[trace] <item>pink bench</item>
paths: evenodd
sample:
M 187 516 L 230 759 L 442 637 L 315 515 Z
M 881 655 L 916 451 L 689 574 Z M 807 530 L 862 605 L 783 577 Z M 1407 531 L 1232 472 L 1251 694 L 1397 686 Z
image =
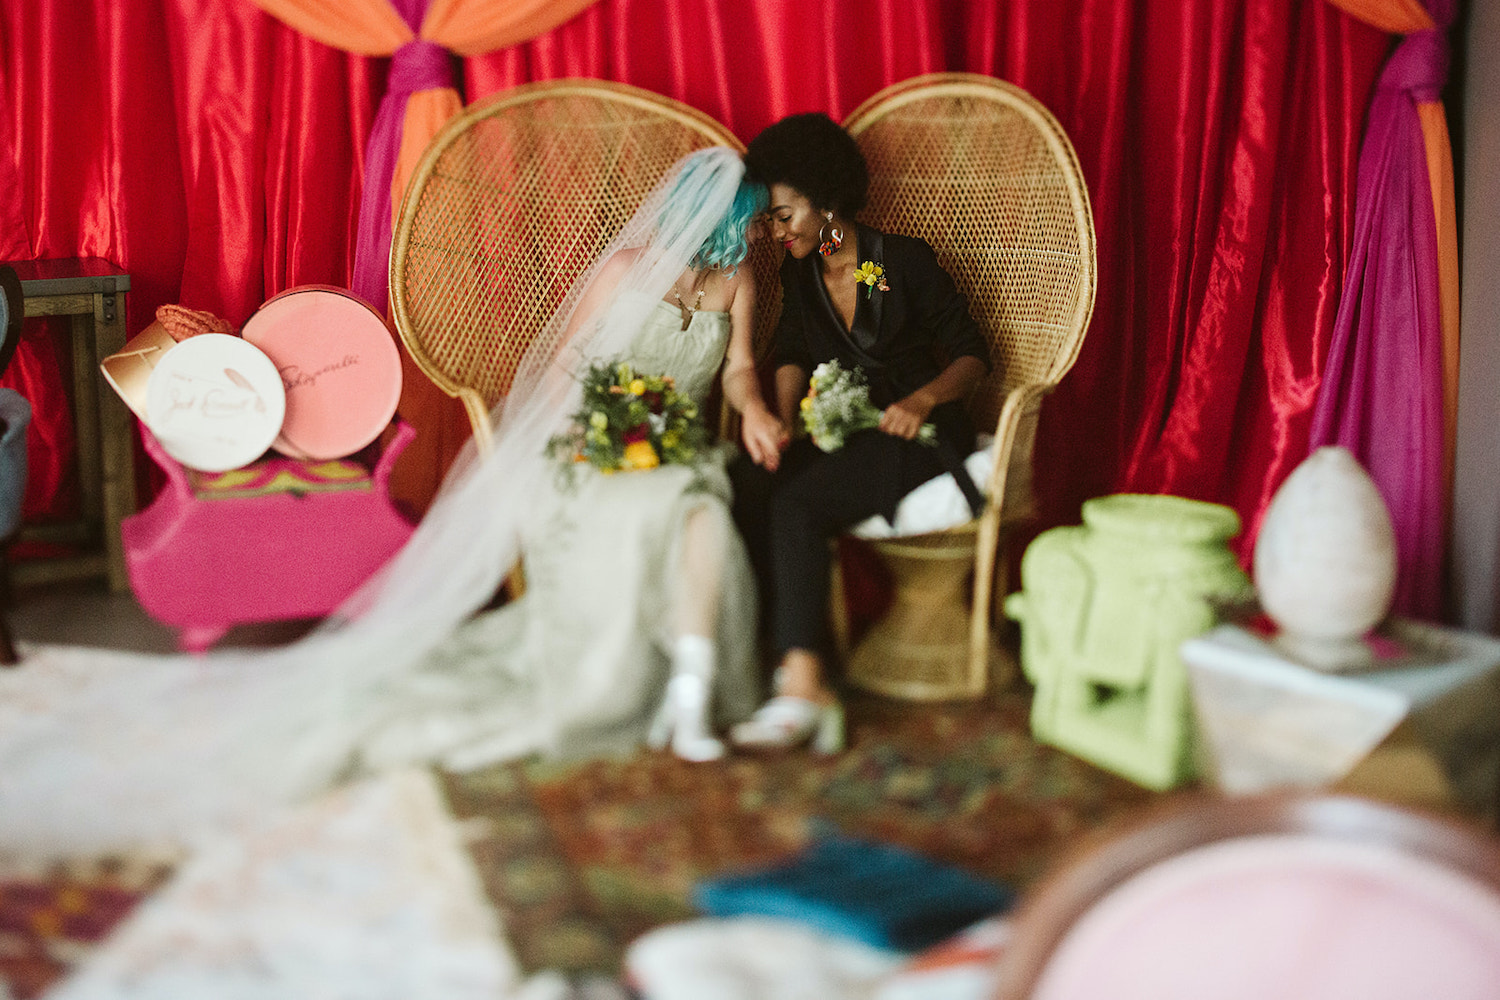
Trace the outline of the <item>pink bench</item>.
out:
M 155 619 L 179 629 L 179 647 L 188 652 L 205 652 L 232 626 L 245 623 L 324 617 L 334 610 L 405 543 L 414 526 L 391 502 L 387 483 L 395 461 L 416 433 L 398 418 L 394 434 L 369 468 L 351 460 L 309 463 L 275 456 L 231 472 L 211 475 L 190 471 L 170 457 L 147 429 L 141 429 L 146 450 L 167 475 L 167 483 L 147 509 L 123 521 L 121 528 L 129 579 L 138 601 Z

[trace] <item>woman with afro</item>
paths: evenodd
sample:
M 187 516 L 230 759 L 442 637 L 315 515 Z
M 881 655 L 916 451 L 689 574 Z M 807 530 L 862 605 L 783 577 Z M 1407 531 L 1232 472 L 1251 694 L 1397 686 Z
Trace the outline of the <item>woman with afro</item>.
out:
M 924 240 L 880 231 L 855 221 L 868 195 L 868 170 L 855 140 L 824 114 L 791 115 L 767 128 L 748 145 L 748 172 L 770 189 L 769 226 L 786 253 L 780 276 L 784 301 L 773 352 L 775 399 L 773 411 L 753 418 L 774 423 L 762 431 L 783 441 L 783 452 L 772 462 L 741 461 L 735 468 L 735 512 L 760 580 L 777 666 L 773 698 L 731 734 L 744 747 L 786 747 L 812 740 L 815 748 L 831 753 L 842 745 L 842 715 L 829 682 L 827 615 L 831 538 L 877 512 L 891 520 L 898 502 L 910 490 L 945 471 L 952 472 L 976 510 L 979 497 L 961 464 L 975 440 L 961 403 L 990 368 L 989 347 L 969 313 L 967 302 Z M 824 454 L 805 438 L 792 441 L 790 433 L 815 366 L 831 360 L 866 375 L 872 402 L 884 411 L 878 428 L 852 434 L 840 450 Z M 915 440 L 922 425 L 936 426 L 937 447 Z M 866 284 L 858 271 L 868 263 L 882 268 L 876 284 Z

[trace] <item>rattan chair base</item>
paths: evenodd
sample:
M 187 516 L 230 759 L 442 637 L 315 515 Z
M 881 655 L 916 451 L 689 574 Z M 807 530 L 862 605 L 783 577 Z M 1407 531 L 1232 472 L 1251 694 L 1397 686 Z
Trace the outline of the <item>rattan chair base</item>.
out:
M 875 541 L 872 545 L 893 577 L 893 603 L 879 621 L 873 624 L 846 658 L 845 679 L 855 687 L 888 697 L 917 701 L 947 701 L 979 698 L 991 687 L 1007 687 L 1017 674 L 1014 658 L 991 636 L 979 663 L 972 658 L 972 578 L 979 521 L 940 532 Z
M 976 427 L 995 430 L 996 462 L 986 487 L 989 503 L 978 520 L 951 532 L 875 543 L 896 584 L 892 607 L 845 659 L 850 683 L 894 697 L 929 700 L 980 696 L 993 676 L 1014 677 L 994 639 L 993 584 L 1006 526 L 1032 513 L 1031 468 L 1041 401 L 1075 362 L 1094 306 L 1096 249 L 1088 192 L 1071 143 L 1053 116 L 1035 98 L 1012 84 L 976 74 L 936 74 L 900 82 L 865 101 L 844 123 L 869 161 L 871 184 L 863 219 L 879 229 L 926 239 L 954 280 L 991 345 L 993 370 L 967 402 Z M 834 609 L 836 626 L 848 620 L 846 611 Z

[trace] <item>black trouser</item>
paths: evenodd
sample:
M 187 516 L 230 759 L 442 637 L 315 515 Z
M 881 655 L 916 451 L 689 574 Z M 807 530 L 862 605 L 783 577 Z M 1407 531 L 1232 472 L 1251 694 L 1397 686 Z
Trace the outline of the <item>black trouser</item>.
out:
M 827 623 L 831 539 L 875 513 L 891 516 L 899 499 L 915 487 L 945 471 L 937 449 L 875 431 L 864 431 L 851 436 L 841 450 L 824 454 L 804 438 L 789 447 L 776 474 L 769 473 L 742 455 L 730 468 L 734 489 L 734 517 L 745 539 L 760 589 L 763 609 L 767 609 L 773 647 L 778 658 L 790 649 L 804 648 L 828 658 L 830 651 Z

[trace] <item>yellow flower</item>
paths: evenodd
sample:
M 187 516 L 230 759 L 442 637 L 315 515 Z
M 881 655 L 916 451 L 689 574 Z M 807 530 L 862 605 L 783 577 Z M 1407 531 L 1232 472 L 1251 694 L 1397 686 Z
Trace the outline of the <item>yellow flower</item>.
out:
M 803 398 L 800 405 L 802 411 L 806 412 L 811 410 L 813 405 L 813 399 L 810 395 Z
M 624 450 L 625 467 L 637 469 L 648 469 L 658 467 L 660 460 L 655 449 L 649 441 L 637 441 L 626 446 Z
M 646 384 L 644 380 L 639 378 L 635 378 L 630 382 L 628 387 L 630 392 L 637 396 L 643 395 L 646 390 Z
M 865 261 L 855 272 L 856 283 L 864 283 L 867 287 L 867 299 L 877 287 L 882 292 L 889 291 L 889 287 L 883 278 L 884 271 L 882 266 L 872 261 Z
M 607 428 L 608 424 L 608 419 L 605 413 L 601 411 L 595 411 L 591 413 L 589 420 L 591 426 L 599 430 L 603 430 Z

